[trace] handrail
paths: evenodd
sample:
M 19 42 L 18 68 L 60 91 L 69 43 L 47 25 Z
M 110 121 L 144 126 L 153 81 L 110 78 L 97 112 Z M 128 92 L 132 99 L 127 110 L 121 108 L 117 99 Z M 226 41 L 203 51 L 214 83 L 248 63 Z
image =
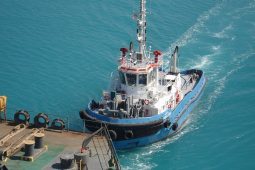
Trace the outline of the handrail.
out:
M 101 127 L 96 131 L 89 136 L 90 137 L 85 138 L 82 144 L 82 148 L 86 148 L 87 146 L 90 142 L 92 140 L 94 144 L 94 142 L 93 137 L 97 135 L 101 135 L 100 134 L 104 135 L 108 144 L 108 146 L 111 152 L 111 158 L 113 158 L 114 163 L 116 170 L 121 170 L 121 166 L 120 166 L 117 154 L 112 141 L 106 124 L 105 123 L 101 123 Z M 101 168 L 103 169 L 101 160 L 98 154 L 98 158 L 100 163 Z M 96 147 L 95 146 L 96 152 L 98 152 Z
M 108 142 L 109 148 L 110 146 L 111 151 L 116 167 L 117 170 L 121 170 L 121 166 L 120 166 L 118 157 L 114 146 L 110 136 L 109 131 L 106 124 L 105 123 L 101 124 L 104 126 L 104 130 L 106 137 L 106 138 Z

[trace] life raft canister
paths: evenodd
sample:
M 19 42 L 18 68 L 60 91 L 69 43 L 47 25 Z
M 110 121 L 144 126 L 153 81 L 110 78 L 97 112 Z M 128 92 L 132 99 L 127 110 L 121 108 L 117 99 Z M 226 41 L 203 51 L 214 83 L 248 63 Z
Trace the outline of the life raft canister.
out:
M 30 115 L 27 111 L 23 110 L 21 110 L 17 111 L 14 115 L 14 120 L 16 124 L 24 124 L 28 125 L 30 120 Z
M 47 128 L 49 124 L 50 121 L 48 115 L 44 113 L 38 113 L 34 118 L 34 126 L 38 128 L 43 128 L 41 127 L 46 128 Z
M 55 119 L 52 121 L 51 128 L 57 130 L 61 130 L 65 129 L 65 122 L 61 119 L 57 118 L 59 119 Z

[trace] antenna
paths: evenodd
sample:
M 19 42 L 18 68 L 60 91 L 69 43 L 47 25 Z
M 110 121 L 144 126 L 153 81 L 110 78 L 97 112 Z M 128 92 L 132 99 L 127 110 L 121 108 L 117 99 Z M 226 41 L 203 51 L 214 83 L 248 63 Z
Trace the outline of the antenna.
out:
M 146 47 L 146 0 L 140 0 L 140 12 L 139 16 L 137 20 L 137 40 L 139 44 L 139 53 L 143 55 L 142 56 L 143 58 L 145 53 Z

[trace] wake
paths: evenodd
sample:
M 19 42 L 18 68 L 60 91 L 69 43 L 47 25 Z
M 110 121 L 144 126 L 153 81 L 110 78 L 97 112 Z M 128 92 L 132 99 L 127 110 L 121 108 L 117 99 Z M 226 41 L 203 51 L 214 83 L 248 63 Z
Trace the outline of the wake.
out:
M 172 43 L 167 51 L 163 53 L 163 56 L 167 56 L 170 57 L 176 45 L 180 47 L 184 46 L 191 41 L 194 40 L 194 36 L 201 31 L 201 30 L 204 26 L 207 20 L 209 20 L 211 16 L 216 15 L 218 14 L 221 9 L 223 5 L 223 3 L 219 3 L 221 4 L 217 4 L 212 8 L 208 11 L 204 12 L 203 14 L 199 16 L 195 24 L 189 28 L 186 32 L 173 43 Z
M 194 124 L 189 126 L 185 126 L 181 131 L 174 136 L 163 141 L 160 141 L 151 145 L 142 148 L 137 150 L 138 151 L 131 152 L 132 156 L 127 156 L 127 153 L 121 154 L 120 153 L 120 158 L 126 159 L 125 160 L 125 162 L 133 163 L 131 165 L 123 166 L 123 169 L 127 170 L 132 169 L 151 169 L 157 166 L 157 165 L 152 162 L 154 161 L 150 161 L 152 156 L 153 155 L 157 153 L 167 152 L 163 149 L 168 145 L 175 142 L 185 134 L 195 130 L 198 129 Z M 213 15 L 217 14 L 221 8 L 223 4 L 216 4 L 215 6 L 198 17 L 197 22 L 192 26 L 178 39 L 173 43 L 172 43 L 167 51 L 163 53 L 163 57 L 170 58 L 173 50 L 174 50 L 175 46 L 180 46 L 180 47 L 184 46 L 188 43 L 193 40 L 195 35 L 200 32 L 201 28 L 203 28 L 206 21 Z M 201 69 L 208 66 L 212 63 L 209 59 L 212 54 L 210 54 L 206 56 L 203 56 L 199 62 L 193 64 L 197 68 L 201 68 Z M 190 124 L 190 119 L 186 122 L 186 124 Z M 167 65 L 170 63 L 166 61 L 164 64 Z
M 226 55 L 230 55 L 223 52 L 228 51 L 227 47 L 222 44 L 216 42 L 217 44 L 210 43 L 207 47 L 207 54 L 201 55 L 195 55 L 195 59 L 192 60 L 183 66 L 186 68 L 195 68 L 204 70 L 206 76 L 208 80 L 205 90 L 203 97 L 202 95 L 203 100 L 200 100 L 195 110 L 197 112 L 191 114 L 187 122 L 188 126 L 185 126 L 179 133 L 174 136 L 163 141 L 158 142 L 146 147 L 141 148 L 129 154 L 132 154 L 127 157 L 127 153 L 121 154 L 127 162 L 132 162 L 132 165 L 128 165 L 123 167 L 125 169 L 151 169 L 157 167 L 157 166 L 152 159 L 153 155 L 157 154 L 164 155 L 164 154 L 168 155 L 167 152 L 172 152 L 165 150 L 166 146 L 175 142 L 180 139 L 183 135 L 199 129 L 204 124 L 198 121 L 207 114 L 211 114 L 211 110 L 217 100 L 222 94 L 227 83 L 231 76 L 237 72 L 244 67 L 244 63 L 251 57 L 255 55 L 255 49 L 249 49 L 244 53 L 240 54 L 236 54 L 228 59 L 230 61 L 222 59 Z M 216 5 L 215 6 L 198 17 L 197 22 L 192 26 L 180 37 L 173 43 L 169 47 L 167 51 L 163 53 L 163 56 L 167 58 L 168 61 L 176 45 L 181 47 L 185 46 L 196 39 L 197 35 L 206 34 L 210 37 L 214 37 L 218 39 L 227 38 L 231 38 L 229 32 L 234 29 L 233 23 L 227 24 L 221 31 L 212 33 L 212 32 L 203 31 L 206 26 L 206 22 L 213 16 L 218 16 L 224 5 L 223 6 L 223 2 Z M 230 39 L 233 41 L 238 41 L 235 39 Z M 254 3 L 249 5 L 253 7 Z M 167 61 L 165 64 L 169 64 Z

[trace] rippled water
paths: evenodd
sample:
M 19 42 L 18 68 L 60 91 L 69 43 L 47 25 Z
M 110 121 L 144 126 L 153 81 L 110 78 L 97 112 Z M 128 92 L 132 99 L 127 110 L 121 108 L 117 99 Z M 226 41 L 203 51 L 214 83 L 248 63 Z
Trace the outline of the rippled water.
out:
M 203 95 L 198 105 L 191 115 L 185 128 L 176 136 L 148 146 L 127 151 L 118 152 L 123 169 L 246 169 L 255 169 L 254 159 L 255 149 L 255 120 L 254 111 L 255 91 L 254 87 L 255 83 L 255 0 L 215 0 L 204 1 L 200 0 L 189 1 L 157 0 L 147 0 L 148 16 L 148 44 L 154 49 L 159 49 L 164 52 L 165 59 L 169 58 L 175 45 L 180 45 L 180 69 L 197 68 L 204 70 L 208 81 Z M 131 19 L 131 14 L 137 10 L 138 1 L 91 1 L 76 1 L 58 0 L 50 1 L 16 0 L 12 1 L 2 0 L 0 4 L 0 71 L 0 95 L 8 95 L 8 117 L 12 119 L 14 111 L 21 108 L 29 110 L 32 115 L 42 112 L 50 113 L 53 118 L 57 116 L 70 118 L 70 128 L 81 129 L 82 125 L 77 112 L 86 106 L 89 100 L 100 96 L 102 89 L 106 88 L 111 73 L 117 65 L 119 47 L 128 46 L 130 40 L 135 40 L 136 23 Z

